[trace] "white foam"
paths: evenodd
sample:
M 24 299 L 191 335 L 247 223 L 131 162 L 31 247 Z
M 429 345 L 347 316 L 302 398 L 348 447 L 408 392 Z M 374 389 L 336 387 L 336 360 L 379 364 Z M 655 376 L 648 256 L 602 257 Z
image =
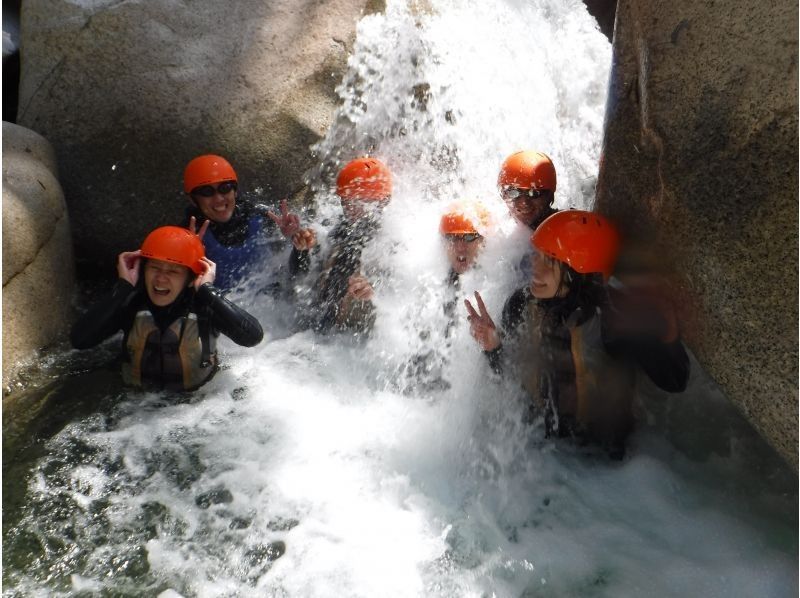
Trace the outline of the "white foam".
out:
M 13 575 L 15 587 L 27 594 L 58 586 L 59 575 L 71 572 L 73 589 L 87 588 L 100 576 L 163 596 L 271 595 L 276 596 L 779 596 L 797 593 L 796 529 L 783 527 L 795 507 L 770 486 L 736 491 L 743 462 L 732 456 L 704 458 L 674 449 L 661 427 L 645 426 L 634 439 L 631 458 L 615 464 L 542 439 L 542 429 L 521 424 L 523 405 L 514 381 L 495 382 L 461 318 L 448 347 L 443 335 L 446 263 L 437 230 L 439 215 L 452 200 L 467 197 L 483 199 L 497 221 L 476 269 L 463 277 L 463 291 L 480 290 L 495 318 L 518 281 L 515 270 L 528 238 L 508 217 L 493 185 L 504 156 L 520 148 L 540 149 L 552 155 L 559 172 L 558 205 L 588 206 L 598 159 L 605 91 L 611 48 L 579 1 L 434 1 L 430 12 L 390 0 L 385 13 L 362 18 L 336 124 L 316 148 L 321 166 L 307 175 L 320 200 L 317 226 L 340 211 L 329 190 L 340 163 L 371 149 L 395 172 L 395 195 L 386 211 L 382 237 L 365 249 L 364 258 L 392 274 L 377 291 L 378 320 L 372 337 L 364 346 L 344 337 L 287 332 L 290 309 L 262 296 L 240 297 L 264 323 L 269 341 L 252 350 L 220 343 L 228 366 L 188 402 L 176 404 L 167 396 L 132 393 L 106 426 L 90 419 L 69 426 L 52 441 L 31 486 L 31 512 L 17 527 L 43 541 L 73 537 L 74 551 L 55 549 L 31 571 Z M 422 391 L 401 372 L 419 353 L 436 350 L 449 391 Z M 708 395 L 708 383 L 696 376 L 684 398 L 646 397 L 655 423 L 670 421 Z M 426 112 L 413 107 L 411 89 L 424 82 L 431 89 Z

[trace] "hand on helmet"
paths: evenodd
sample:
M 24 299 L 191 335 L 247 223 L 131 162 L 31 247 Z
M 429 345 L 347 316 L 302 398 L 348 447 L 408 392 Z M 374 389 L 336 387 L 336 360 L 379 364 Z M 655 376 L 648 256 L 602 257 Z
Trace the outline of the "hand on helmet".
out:
M 141 260 L 141 250 L 137 250 L 132 252 L 123 252 L 118 256 L 117 269 L 119 278 L 126 281 L 135 286 L 138 281 L 140 272 L 139 267 Z
M 202 257 L 199 263 L 203 271 L 196 277 L 193 283 L 194 288 L 197 290 L 205 283 L 213 284 L 216 273 L 216 264 L 206 257 Z

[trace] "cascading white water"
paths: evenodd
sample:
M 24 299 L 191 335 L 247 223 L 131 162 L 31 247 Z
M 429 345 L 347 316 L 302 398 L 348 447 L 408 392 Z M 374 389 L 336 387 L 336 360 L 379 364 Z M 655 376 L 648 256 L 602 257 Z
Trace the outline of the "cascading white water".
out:
M 178 596 L 785 596 L 797 593 L 797 496 L 782 496 L 783 486 L 765 474 L 753 442 L 718 405 L 721 397 L 697 374 L 684 397 L 667 397 L 644 384 L 641 427 L 624 462 L 612 462 L 543 440 L 541 429 L 520 423 L 524 404 L 514 381 L 494 381 L 463 320 L 448 343 L 444 338 L 445 258 L 437 230 L 439 216 L 452 200 L 480 198 L 495 217 L 479 266 L 462 278 L 463 290 L 481 290 L 492 313 L 498 316 L 504 299 L 520 282 L 516 269 L 528 239 L 509 219 L 494 189 L 499 163 L 514 150 L 531 147 L 549 153 L 559 170 L 558 205 L 589 206 L 599 152 L 610 48 L 579 0 L 431 1 L 425 4 L 389 0 L 385 14 L 363 18 L 348 75 L 339 88 L 344 103 L 327 137 L 316 148 L 320 165 L 308 181 L 317 192 L 319 239 L 340 210 L 330 188 L 337 169 L 347 160 L 368 151 L 392 166 L 396 194 L 385 212 L 381 236 L 363 252 L 366 260 L 387 273 L 376 295 L 378 317 L 373 335 L 365 344 L 343 336 L 318 337 L 310 332 L 289 333 L 290 308 L 261 294 L 238 298 L 261 319 L 270 339 L 253 351 L 222 343 L 227 368 L 188 402 L 161 395 L 129 392 L 112 411 L 73 422 L 47 444 L 29 483 L 25 515 L 4 536 L 14 555 L 4 562 L 5 595 L 112 594 Z M 438 369 L 409 375 L 416 357 L 431 352 Z M 439 375 L 450 384 L 446 390 L 425 384 Z M 707 427 L 707 412 L 717 417 L 712 430 Z

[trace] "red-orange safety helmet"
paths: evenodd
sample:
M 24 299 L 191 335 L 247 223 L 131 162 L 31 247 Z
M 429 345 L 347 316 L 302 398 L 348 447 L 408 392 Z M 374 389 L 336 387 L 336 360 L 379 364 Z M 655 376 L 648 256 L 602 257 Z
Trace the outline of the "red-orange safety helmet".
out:
M 337 177 L 337 194 L 344 200 L 378 201 L 389 198 L 392 193 L 392 178 L 391 173 L 387 166 L 377 159 L 364 157 L 353 160 L 344 166 Z
M 188 194 L 194 189 L 206 185 L 210 185 L 225 181 L 233 181 L 238 183 L 238 179 L 236 173 L 230 163 L 223 157 L 209 154 L 196 157 L 189 162 L 184 171 L 184 191 Z
M 186 266 L 196 274 L 200 274 L 203 270 L 200 261 L 205 255 L 203 243 L 197 235 L 184 228 L 173 226 L 165 226 L 153 230 L 145 239 L 141 247 L 141 255 L 145 258 L 160 260 Z
M 471 201 L 465 201 L 452 205 L 447 212 L 441 217 L 439 230 L 441 234 L 445 235 L 450 234 L 479 234 L 484 236 L 490 223 L 490 216 L 487 210 L 480 203 Z
M 500 189 L 511 187 L 522 189 L 534 189 L 555 191 L 557 182 L 556 171 L 551 159 L 545 154 L 537 151 L 519 151 L 506 158 L 501 167 L 497 184 Z
M 581 274 L 602 273 L 606 280 L 611 276 L 620 248 L 620 236 L 618 230 L 611 221 L 596 213 L 580 210 L 564 210 L 552 215 L 539 225 L 531 237 L 532 245 L 545 254 L 568 265 Z

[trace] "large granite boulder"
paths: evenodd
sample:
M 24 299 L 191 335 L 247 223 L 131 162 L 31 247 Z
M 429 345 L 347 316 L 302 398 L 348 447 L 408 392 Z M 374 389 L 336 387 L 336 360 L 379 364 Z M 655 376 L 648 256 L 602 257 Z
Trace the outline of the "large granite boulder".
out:
M 74 267 L 69 222 L 63 194 L 57 178 L 55 155 L 47 141 L 33 131 L 3 121 L 3 229 L 2 233 L 3 259 L 3 340 L 3 385 L 8 385 L 21 365 L 35 356 L 37 350 L 58 340 L 69 324 L 74 278 Z
M 798 70 L 798 3 L 766 3 L 732 0 L 724 5 L 683 0 L 667 3 L 622 0 L 618 1 L 603 157 L 598 181 L 597 208 L 621 222 L 633 245 L 647 243 L 655 265 L 670 274 L 671 285 L 680 306 L 685 337 L 707 371 L 787 461 L 797 467 L 798 429 Z
M 238 171 L 243 189 L 263 188 L 266 201 L 276 201 L 299 190 L 304 173 L 313 163 L 308 147 L 325 133 L 337 104 L 336 85 L 341 81 L 358 19 L 365 13 L 383 9 L 380 0 L 287 0 L 191 1 L 150 0 L 144 2 L 45 0 L 26 0 L 22 7 L 22 70 L 18 122 L 43 134 L 55 147 L 71 217 L 78 260 L 108 265 L 121 250 L 136 247 L 151 228 L 181 219 L 185 205 L 181 184 L 183 166 L 199 153 L 219 153 L 229 158 Z

